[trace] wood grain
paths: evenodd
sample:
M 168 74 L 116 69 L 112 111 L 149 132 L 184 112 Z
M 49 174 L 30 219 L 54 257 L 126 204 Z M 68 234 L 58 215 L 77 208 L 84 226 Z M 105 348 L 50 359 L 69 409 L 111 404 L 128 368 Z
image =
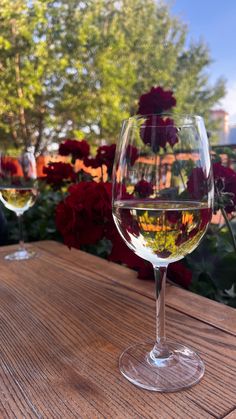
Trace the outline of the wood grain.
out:
M 29 261 L 9 262 L 2 260 L 0 282 L 0 338 L 1 360 L 0 385 L 0 411 L 3 418 L 117 418 L 199 419 L 227 417 L 233 419 L 233 411 L 236 407 L 236 339 L 232 331 L 224 330 L 220 323 L 215 326 L 212 321 L 208 322 L 208 312 L 205 305 L 205 300 L 199 300 L 199 311 L 205 311 L 207 317 L 198 319 L 197 306 L 193 307 L 194 316 L 185 312 L 185 306 L 181 306 L 181 295 L 177 304 L 174 300 L 174 290 L 170 287 L 167 311 L 167 333 L 170 338 L 185 343 L 199 352 L 206 364 L 206 373 L 201 383 L 187 391 L 170 394 L 161 394 L 140 390 L 125 380 L 118 371 L 118 358 L 123 349 L 133 342 L 154 336 L 155 324 L 155 305 L 152 295 L 153 284 L 137 280 L 135 273 L 125 268 L 75 250 L 70 252 L 62 245 L 52 242 L 43 242 L 33 244 L 38 251 L 38 257 Z M 189 293 L 182 290 L 184 298 L 189 301 Z M 9 249 L 1 248 L 1 256 Z M 236 320 L 236 314 L 231 318 Z M 224 307 L 227 315 L 228 308 Z
M 93 275 L 98 271 L 106 278 L 126 287 L 132 289 L 141 294 L 154 299 L 154 285 L 152 281 L 137 280 L 137 273 L 123 266 L 118 265 L 88 254 L 83 252 L 79 252 L 80 256 L 77 258 L 78 250 L 72 249 L 71 250 L 57 242 L 47 241 L 48 242 L 37 243 L 37 247 L 57 257 L 61 260 L 74 263 L 71 269 L 89 270 Z M 208 323 L 216 327 L 236 335 L 236 310 L 228 306 L 226 311 L 225 306 L 216 302 L 190 292 L 187 292 L 181 288 L 170 285 L 167 288 L 166 305 Z
M 231 412 L 226 416 L 225 415 L 225 419 L 236 419 L 236 410 L 235 410 Z

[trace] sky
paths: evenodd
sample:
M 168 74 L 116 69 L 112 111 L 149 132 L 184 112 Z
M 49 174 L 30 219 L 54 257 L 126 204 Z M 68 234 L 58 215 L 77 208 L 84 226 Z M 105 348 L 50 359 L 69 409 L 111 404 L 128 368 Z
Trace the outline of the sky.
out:
M 226 96 L 220 103 L 218 107 L 228 112 L 231 124 L 236 124 L 236 0 L 165 0 L 170 6 L 172 15 L 179 16 L 183 22 L 187 24 L 188 28 L 188 40 L 203 40 L 208 46 L 210 50 L 210 54 L 214 62 L 209 68 L 210 82 L 214 83 L 219 77 L 223 77 L 226 81 L 226 88 L 227 92 Z

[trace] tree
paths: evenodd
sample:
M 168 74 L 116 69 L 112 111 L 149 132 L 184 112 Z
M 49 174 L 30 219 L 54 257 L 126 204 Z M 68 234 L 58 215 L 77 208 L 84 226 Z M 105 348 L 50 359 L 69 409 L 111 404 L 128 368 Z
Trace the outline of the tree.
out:
M 2 142 L 16 147 L 34 144 L 37 151 L 43 150 L 47 144 L 66 136 L 86 136 L 92 140 L 103 139 L 109 142 L 114 141 L 120 128 L 121 120 L 135 112 L 139 96 L 153 85 L 161 85 L 166 88 L 173 89 L 177 99 L 177 110 L 200 113 L 207 118 L 209 110 L 224 94 L 224 83 L 219 81 L 213 86 L 209 86 L 206 70 L 211 62 L 209 52 L 203 44 L 195 43 L 186 49 L 186 39 L 187 29 L 178 19 L 171 17 L 167 6 L 152 0 L 66 0 L 1 0 L 0 9 L 0 87 L 1 91 L 0 104 L 0 134 Z

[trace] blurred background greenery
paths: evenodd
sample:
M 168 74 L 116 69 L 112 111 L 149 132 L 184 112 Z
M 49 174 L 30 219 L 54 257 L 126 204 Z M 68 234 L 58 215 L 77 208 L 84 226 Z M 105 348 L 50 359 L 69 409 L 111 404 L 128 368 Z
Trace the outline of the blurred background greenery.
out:
M 186 42 L 188 31 L 186 26 L 179 18 L 173 17 L 168 6 L 164 2 L 152 0 L 66 0 L 0 0 L 0 135 L 1 147 L 11 144 L 14 147 L 34 145 L 37 155 L 53 148 L 60 139 L 65 137 L 88 138 L 91 145 L 114 142 L 120 129 L 121 121 L 136 111 L 139 96 L 156 84 L 172 90 L 177 100 L 176 112 L 199 113 L 205 118 L 208 130 L 214 131 L 217 123 L 209 118 L 211 108 L 225 95 L 225 83 L 221 78 L 213 86 L 209 81 L 208 68 L 212 60 L 208 49 L 204 42 Z M 211 141 L 217 141 L 213 134 Z

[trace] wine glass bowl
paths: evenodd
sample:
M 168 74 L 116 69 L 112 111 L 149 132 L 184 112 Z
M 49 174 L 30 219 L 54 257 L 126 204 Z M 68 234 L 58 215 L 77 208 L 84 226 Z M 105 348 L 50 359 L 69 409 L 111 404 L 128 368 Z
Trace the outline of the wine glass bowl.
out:
M 19 248 L 17 251 L 5 256 L 5 259 L 10 260 L 21 260 L 28 259 L 34 256 L 35 252 L 25 249 L 23 238 L 22 217 L 24 212 L 34 205 L 37 198 L 38 191 L 37 188 L 37 178 L 36 163 L 34 155 L 32 151 L 20 152 L 22 151 L 15 151 L 10 153 L 1 153 L 0 158 L 0 200 L 5 207 L 15 213 L 18 219 L 19 225 L 19 233 L 20 237 L 19 242 Z
M 155 275 L 156 291 L 156 340 L 152 342 L 136 344 L 127 349 L 120 358 L 120 369 L 123 375 L 134 384 L 150 390 L 161 391 L 175 391 L 192 386 L 202 378 L 204 371 L 204 364 L 195 352 L 178 343 L 168 342 L 165 335 L 165 305 L 164 301 L 167 264 L 180 260 L 196 248 L 204 234 L 211 219 L 213 203 L 213 182 L 207 135 L 202 117 L 186 115 L 162 115 L 135 116 L 124 121 L 117 149 L 113 173 L 113 217 L 119 232 L 129 248 L 139 256 L 152 263 Z

